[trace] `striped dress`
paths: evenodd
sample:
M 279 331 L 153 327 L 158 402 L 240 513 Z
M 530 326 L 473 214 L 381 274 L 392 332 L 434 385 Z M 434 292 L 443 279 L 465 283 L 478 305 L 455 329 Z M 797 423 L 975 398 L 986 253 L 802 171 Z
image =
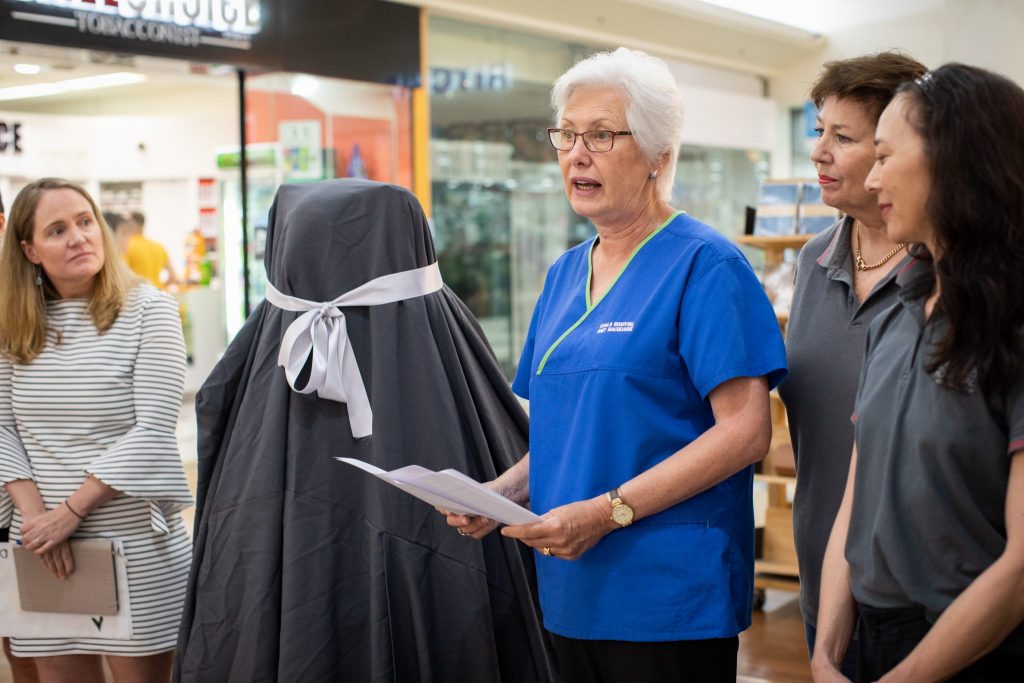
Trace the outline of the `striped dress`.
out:
M 28 365 L 13 364 L 0 355 L 0 484 L 20 479 L 34 479 L 48 508 L 53 509 L 77 489 L 89 473 L 120 492 L 116 497 L 87 516 L 73 537 L 122 539 L 127 560 L 133 639 L 12 639 L 13 653 L 23 656 L 78 654 L 148 655 L 174 649 L 190 560 L 190 545 L 180 512 L 192 503 L 174 436 L 184 380 L 185 356 L 178 307 L 172 298 L 147 284 L 132 289 L 114 325 L 101 335 L 91 321 L 85 300 L 62 300 L 48 303 L 48 341 L 42 353 Z M 12 541 L 20 537 L 21 518 L 4 489 L 0 488 L 0 527 L 10 525 Z

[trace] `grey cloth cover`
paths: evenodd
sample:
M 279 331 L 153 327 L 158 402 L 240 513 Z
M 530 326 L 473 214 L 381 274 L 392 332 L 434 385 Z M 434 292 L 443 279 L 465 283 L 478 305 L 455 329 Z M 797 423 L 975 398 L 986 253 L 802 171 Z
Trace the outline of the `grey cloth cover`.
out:
M 299 315 L 261 302 L 229 347 L 196 398 L 199 432 L 198 489 L 193 562 L 174 667 L 174 681 L 547 681 L 553 676 L 534 598 L 532 557 L 521 545 L 493 533 L 480 542 L 458 535 L 432 507 L 334 458 L 352 456 L 388 470 L 415 463 L 432 469 L 454 468 L 482 482 L 496 477 L 526 453 L 528 422 L 471 313 L 447 287 L 428 295 L 385 305 L 344 309 L 348 331 L 373 409 L 373 436 L 359 440 L 352 438 L 345 405 L 292 391 L 276 359 L 286 327 Z M 379 276 L 426 266 L 436 261 L 429 229 L 416 197 L 399 187 L 349 179 L 280 187 L 271 212 L 265 259 L 269 279 L 282 293 L 313 301 L 327 301 Z

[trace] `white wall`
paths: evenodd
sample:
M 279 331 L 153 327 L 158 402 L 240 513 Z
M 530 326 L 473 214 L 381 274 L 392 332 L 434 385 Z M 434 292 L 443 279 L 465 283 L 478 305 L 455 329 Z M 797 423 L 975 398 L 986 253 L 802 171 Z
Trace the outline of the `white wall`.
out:
M 684 103 L 684 143 L 712 147 L 736 149 L 772 150 L 775 145 L 776 129 L 775 120 L 777 107 L 771 100 L 692 86 L 682 85 L 680 89 Z
M 937 8 L 896 19 L 868 24 L 830 34 L 826 45 L 818 52 L 800 60 L 770 81 L 771 95 L 779 106 L 776 143 L 772 157 L 772 176 L 787 177 L 791 174 L 791 137 L 788 124 L 790 108 L 802 105 L 824 62 L 896 48 L 905 52 L 932 69 L 952 60 L 975 65 L 1000 72 L 1024 86 L 1024 3 L 1018 0 L 945 0 Z
M 148 180 L 143 183 L 143 211 L 146 217 L 145 235 L 163 245 L 167 251 L 173 268 L 179 279 L 184 276 L 185 250 L 185 236 L 187 232 L 198 226 L 198 184 L 194 178 Z
M 792 135 L 790 129 L 790 110 L 794 107 L 802 107 L 812 86 L 825 62 L 892 49 L 899 49 L 930 67 L 942 62 L 945 11 L 941 8 L 893 20 L 868 24 L 830 34 L 826 45 L 820 52 L 802 59 L 770 81 L 771 96 L 778 106 L 775 145 L 772 155 L 772 176 L 778 178 L 792 177 Z
M 143 209 L 147 217 L 147 235 L 163 244 L 179 272 L 184 264 L 184 236 L 196 225 L 198 218 L 198 177 L 216 176 L 215 148 L 238 143 L 237 113 L 232 111 L 212 112 L 204 117 L 183 118 L 163 116 L 92 116 L 58 115 L 0 111 L 0 120 L 21 123 L 22 155 L 0 155 L 0 178 L 5 178 L 6 186 L 1 186 L 7 206 L 25 181 L 44 176 L 61 176 L 84 183 L 94 192 L 102 181 L 143 181 Z
M 946 0 L 942 62 L 959 61 L 999 72 L 1024 86 L 1024 4 L 1018 0 Z

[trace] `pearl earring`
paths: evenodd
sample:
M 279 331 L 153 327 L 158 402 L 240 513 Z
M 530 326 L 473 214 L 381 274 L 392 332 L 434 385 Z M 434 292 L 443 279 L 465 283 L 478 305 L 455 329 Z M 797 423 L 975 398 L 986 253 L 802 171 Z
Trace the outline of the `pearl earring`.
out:
M 40 265 L 36 265 L 36 276 L 34 281 L 35 285 L 41 287 L 43 283 L 42 278 L 42 273 Z

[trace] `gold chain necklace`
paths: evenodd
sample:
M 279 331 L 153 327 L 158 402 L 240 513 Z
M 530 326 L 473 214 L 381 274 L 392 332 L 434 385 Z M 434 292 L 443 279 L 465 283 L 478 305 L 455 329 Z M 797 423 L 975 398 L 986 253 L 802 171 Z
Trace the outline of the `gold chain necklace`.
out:
M 884 264 L 905 248 L 905 243 L 898 243 L 896 247 L 875 264 L 868 265 L 864 261 L 861 254 L 860 237 L 860 221 L 855 219 L 854 228 L 854 260 L 855 266 L 858 271 L 864 271 L 878 268 Z

